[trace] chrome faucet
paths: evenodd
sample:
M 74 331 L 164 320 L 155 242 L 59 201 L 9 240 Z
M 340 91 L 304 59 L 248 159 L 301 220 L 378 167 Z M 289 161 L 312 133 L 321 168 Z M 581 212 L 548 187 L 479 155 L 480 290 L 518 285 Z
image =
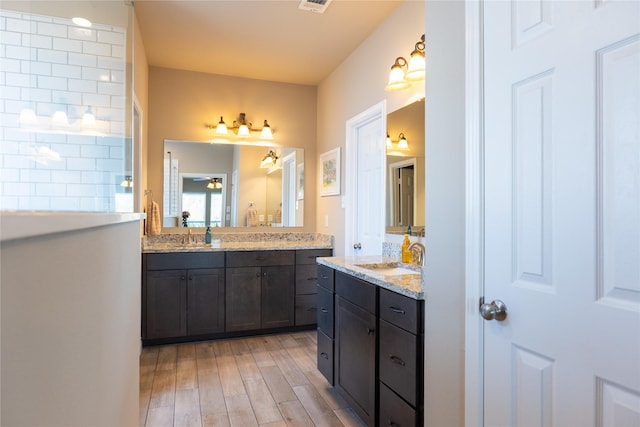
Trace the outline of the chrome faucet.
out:
M 414 242 L 409 245 L 408 250 L 412 252 L 415 250 L 417 254 L 417 260 L 416 258 L 417 263 L 421 266 L 424 266 L 424 261 L 426 249 L 424 245 L 422 243 L 418 242 Z

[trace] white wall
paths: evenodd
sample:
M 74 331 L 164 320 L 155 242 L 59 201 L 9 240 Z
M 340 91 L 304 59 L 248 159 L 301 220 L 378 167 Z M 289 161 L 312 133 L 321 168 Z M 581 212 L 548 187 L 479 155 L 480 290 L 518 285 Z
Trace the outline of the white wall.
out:
M 398 56 L 408 58 L 416 43 L 425 31 L 424 11 L 425 3 L 421 1 L 404 1 L 394 12 L 374 33 L 370 36 L 328 77 L 318 86 L 317 123 L 317 156 L 336 147 L 341 147 L 342 157 L 342 172 L 341 176 L 345 178 L 346 130 L 346 121 L 385 99 L 387 104 L 387 112 L 394 111 L 418 99 L 424 98 L 424 83 L 419 83 L 406 90 L 391 92 L 384 91 L 391 67 Z M 317 197 L 316 232 L 335 235 L 334 251 L 336 255 L 344 255 L 345 245 L 345 232 L 344 225 L 345 211 L 342 205 L 345 187 L 345 183 L 343 178 L 341 196 Z M 320 185 L 320 179 L 316 179 L 316 185 Z M 326 217 L 329 226 L 324 226 Z
M 426 23 L 427 31 L 426 46 L 427 72 L 425 113 L 426 119 L 426 245 L 425 290 L 426 294 L 425 363 L 425 426 L 464 426 L 464 349 L 465 221 L 465 117 L 464 112 L 465 74 L 465 38 L 464 1 L 433 1 L 426 4 Z
M 139 220 L 112 225 L 1 242 L 0 251 L 1 333 L 1 426 L 137 426 L 139 413 L 140 287 L 141 257 L 140 253 Z M 33 219 L 33 227 L 51 222 L 45 213 Z M 2 232 L 7 235 L 4 222 Z

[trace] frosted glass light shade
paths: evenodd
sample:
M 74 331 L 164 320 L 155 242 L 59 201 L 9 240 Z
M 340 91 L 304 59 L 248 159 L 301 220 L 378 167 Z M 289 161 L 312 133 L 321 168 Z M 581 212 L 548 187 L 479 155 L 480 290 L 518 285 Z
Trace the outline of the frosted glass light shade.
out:
M 395 62 L 391 69 L 387 86 L 385 88 L 386 91 L 391 91 L 400 90 L 408 87 L 409 85 L 406 79 L 405 74 L 405 68 L 407 63 L 405 59 L 401 57 L 398 57 Z
M 241 124 L 238 129 L 237 135 L 241 137 L 246 137 L 250 136 L 250 131 L 247 125 L 245 124 Z
M 273 136 L 271 128 L 267 121 L 268 120 L 264 120 L 264 125 L 261 132 L 260 137 L 260 138 L 265 139 L 273 139 Z
M 409 148 L 407 139 L 403 133 L 400 133 L 399 138 L 397 149 L 407 149 Z
M 220 121 L 218 124 L 216 128 L 216 132 L 214 132 L 218 135 L 228 135 L 228 130 L 226 125 L 224 121 L 222 116 L 220 117 Z
M 425 79 L 425 57 L 424 53 L 417 51 L 413 52 L 409 61 L 408 68 L 406 75 L 406 79 L 413 81 L 421 80 Z
M 37 118 L 35 112 L 31 109 L 24 109 L 20 112 L 19 121 L 20 125 L 33 125 L 37 123 Z
M 51 125 L 60 127 L 69 126 L 68 118 L 66 112 L 60 110 L 56 111 L 55 111 L 52 117 L 51 121 Z

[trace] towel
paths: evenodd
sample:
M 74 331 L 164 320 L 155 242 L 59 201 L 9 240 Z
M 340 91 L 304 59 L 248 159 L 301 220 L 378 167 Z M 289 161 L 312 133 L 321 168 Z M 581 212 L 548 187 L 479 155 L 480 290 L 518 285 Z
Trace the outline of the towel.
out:
M 256 208 L 250 207 L 247 211 L 247 226 L 250 227 L 258 226 L 258 213 Z
M 161 221 L 159 205 L 157 202 L 153 201 L 149 204 L 147 223 L 147 235 L 151 236 L 155 235 L 159 235 L 161 232 Z
M 282 212 L 280 208 L 279 208 L 276 210 L 274 223 L 281 223 L 282 221 Z

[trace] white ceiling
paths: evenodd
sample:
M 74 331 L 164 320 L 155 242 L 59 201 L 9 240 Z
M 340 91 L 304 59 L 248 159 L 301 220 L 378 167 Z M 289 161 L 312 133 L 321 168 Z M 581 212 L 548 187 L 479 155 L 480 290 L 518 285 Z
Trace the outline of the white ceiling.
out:
M 401 4 L 403 0 L 334 0 L 322 14 L 297 9 L 300 0 L 135 0 L 135 11 L 143 39 L 149 65 L 154 66 L 265 80 L 310 85 L 317 85 L 326 77 Z

